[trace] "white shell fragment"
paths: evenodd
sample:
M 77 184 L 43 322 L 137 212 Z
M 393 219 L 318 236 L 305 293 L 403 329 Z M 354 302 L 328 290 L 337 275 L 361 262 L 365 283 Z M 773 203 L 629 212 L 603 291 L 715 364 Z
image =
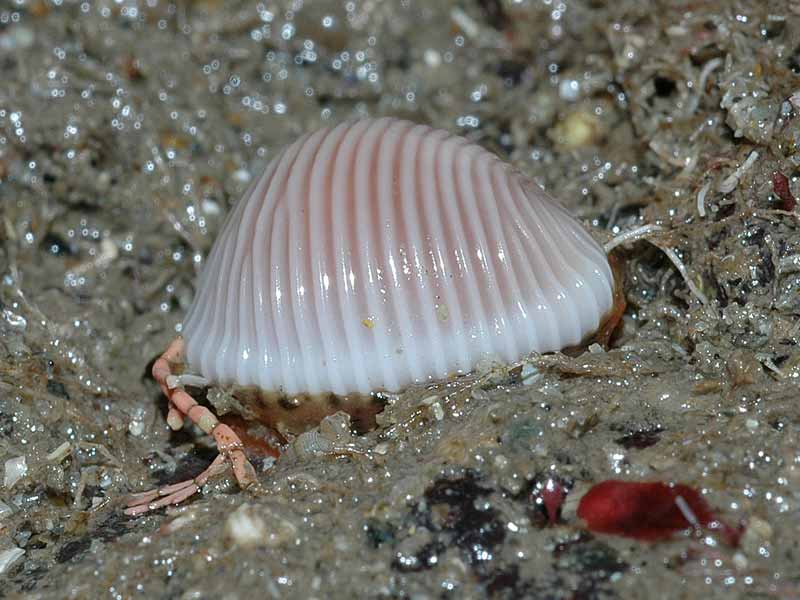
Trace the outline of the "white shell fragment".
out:
M 242 547 L 277 547 L 287 544 L 296 537 L 297 527 L 278 513 L 267 507 L 258 508 L 252 505 L 245 504 L 229 514 L 225 524 L 225 531 L 228 539 L 236 545 Z
M 4 471 L 4 486 L 6 489 L 10 489 L 23 477 L 27 474 L 28 469 L 25 455 L 5 460 Z
M 236 544 L 243 547 L 253 547 L 264 543 L 268 535 L 268 530 L 267 525 L 263 518 L 257 513 L 253 506 L 245 504 L 240 506 L 238 509 L 230 513 L 226 521 L 225 528 L 227 536 Z
M 25 553 L 25 550 L 17 547 L 12 547 L 4 550 L 0 550 L 0 576 L 5 574 Z
M 276 156 L 230 214 L 210 254 L 184 326 L 189 366 L 209 380 L 295 394 L 398 391 L 409 384 L 471 371 L 480 360 L 499 358 L 510 363 L 533 351 L 546 352 L 577 344 L 594 331 L 612 308 L 613 278 L 605 253 L 575 219 L 537 185 L 481 147 L 443 131 L 397 119 L 385 118 L 347 123 L 304 136 Z

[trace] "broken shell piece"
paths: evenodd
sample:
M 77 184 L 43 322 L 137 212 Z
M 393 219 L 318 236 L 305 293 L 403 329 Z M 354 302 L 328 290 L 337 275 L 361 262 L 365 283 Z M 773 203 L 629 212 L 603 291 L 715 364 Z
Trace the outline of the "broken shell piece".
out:
M 4 575 L 13 565 L 19 559 L 25 554 L 24 550 L 17 547 L 12 548 L 0 551 L 0 575 Z
M 46 460 L 50 462 L 61 462 L 65 458 L 70 455 L 72 448 L 70 442 L 65 441 L 49 454 L 47 455 Z
M 268 534 L 266 521 L 261 517 L 253 506 L 246 504 L 241 506 L 230 514 L 227 519 L 225 527 L 226 535 L 237 545 L 243 547 L 252 547 L 263 544 L 266 539 Z
M 230 514 L 226 522 L 225 530 L 228 537 L 233 543 L 241 547 L 254 547 L 258 546 L 275 547 L 285 544 L 294 539 L 297 533 L 297 527 L 291 522 L 279 514 L 277 510 L 245 504 Z
M 201 376 L 190 374 L 182 374 L 180 375 L 171 375 L 166 378 L 166 384 L 169 389 L 174 389 L 183 386 L 204 387 L 209 385 L 209 381 L 205 378 Z
M 21 456 L 9 459 L 5 463 L 4 487 L 8 489 L 12 488 L 19 480 L 27 474 L 28 469 L 25 456 Z

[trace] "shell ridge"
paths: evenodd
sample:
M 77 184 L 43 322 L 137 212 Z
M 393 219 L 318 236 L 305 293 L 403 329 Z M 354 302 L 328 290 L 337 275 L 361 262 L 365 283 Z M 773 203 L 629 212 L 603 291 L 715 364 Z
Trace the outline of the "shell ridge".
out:
M 425 214 L 423 185 L 424 169 L 422 163 L 423 149 L 427 136 L 433 131 L 429 127 L 422 125 L 415 128 L 417 133 L 414 141 L 413 156 L 413 191 L 415 202 L 404 203 L 402 210 L 404 214 L 404 222 L 407 228 L 414 228 L 407 236 L 414 241 L 414 276 L 418 283 L 414 286 L 418 298 L 417 309 L 424 325 L 423 339 L 433 362 L 435 372 L 442 376 L 446 376 L 448 367 L 445 350 L 442 345 L 435 309 L 436 297 L 436 283 L 426 264 L 428 254 L 426 250 L 426 239 L 432 239 L 423 228 L 427 220 L 421 217 Z
M 292 393 L 297 387 L 295 383 L 295 366 L 297 355 L 296 342 L 292 335 L 292 328 L 289 318 L 293 316 L 290 297 L 291 291 L 291 281 L 288 267 L 282 267 L 286 254 L 288 242 L 288 210 L 285 202 L 279 201 L 273 218 L 270 251 L 270 255 L 273 259 L 270 283 L 273 320 L 276 324 L 277 338 L 277 350 L 280 355 L 281 384 L 279 391 L 285 393 Z
M 242 214 L 236 237 L 235 251 L 233 260 L 234 268 L 238 270 L 238 275 L 232 275 L 236 296 L 233 304 L 228 304 L 226 312 L 231 314 L 235 327 L 232 337 L 233 346 L 238 349 L 235 357 L 229 355 L 229 359 L 234 363 L 224 370 L 236 373 L 236 380 L 248 385 L 252 383 L 249 367 L 256 354 L 253 349 L 255 316 L 253 310 L 253 302 L 247 300 L 253 286 L 252 273 L 248 257 L 254 255 L 254 241 L 253 237 L 255 225 L 254 213 L 258 213 L 261 203 L 252 201 L 250 196 Z M 261 198 L 269 185 L 274 169 L 267 167 L 252 193 L 255 198 Z
M 604 265 L 607 270 L 605 284 L 614 279 L 609 266 L 607 256 L 601 246 L 597 243 L 589 232 L 583 227 L 565 227 L 565 223 L 572 222 L 580 223 L 563 205 L 560 201 L 550 196 L 548 193 L 532 181 L 529 185 L 536 185 L 539 190 L 549 201 L 549 205 L 551 212 L 556 211 L 561 218 L 558 220 L 562 225 L 566 232 L 574 241 L 579 249 L 579 252 L 589 254 L 587 258 L 594 257 L 592 262 L 599 266 Z
M 213 338 L 218 343 L 215 350 L 211 344 L 207 345 L 205 356 L 210 361 L 214 379 L 222 379 L 224 371 L 222 369 L 225 360 L 227 349 L 225 342 L 226 330 L 228 323 L 226 305 L 227 295 L 230 285 L 230 269 L 225 268 L 217 284 L 215 297 L 213 325 Z M 233 245 L 226 237 L 222 263 L 226 266 L 230 264 L 233 249 Z
M 395 377 L 389 368 L 386 359 L 388 352 L 388 340 L 385 332 L 388 324 L 382 319 L 381 300 L 377 292 L 384 274 L 380 272 L 382 265 L 375 260 L 379 255 L 380 245 L 373 237 L 372 224 L 377 213 L 378 195 L 378 177 L 380 166 L 381 138 L 391 125 L 391 119 L 379 119 L 365 133 L 365 140 L 360 150 L 363 154 L 359 163 L 363 161 L 365 166 L 356 182 L 356 194 L 358 205 L 357 216 L 359 235 L 359 245 L 364 255 L 360 262 L 363 294 L 367 305 L 367 314 L 363 317 L 370 324 L 365 326 L 369 341 L 367 347 L 373 347 L 373 353 L 367 360 L 370 387 L 375 387 L 377 381 L 383 381 L 387 390 L 395 391 Z
M 322 392 L 315 365 L 312 340 L 318 341 L 321 335 L 315 329 L 314 309 L 308 298 L 314 283 L 307 281 L 309 274 L 308 269 L 311 262 L 309 247 L 308 212 L 310 208 L 308 199 L 310 172 L 323 141 L 330 131 L 327 127 L 316 132 L 309 139 L 299 154 L 288 183 L 288 191 L 284 201 L 287 206 L 289 234 L 286 248 L 288 259 L 290 283 L 289 293 L 293 314 L 291 321 L 294 326 L 294 337 L 297 347 L 297 388 L 290 388 L 290 394 L 306 387 L 309 393 Z
M 518 179 L 515 175 L 509 176 L 510 203 L 528 242 L 526 246 L 528 260 L 539 261 L 542 265 L 542 271 L 547 273 L 550 283 L 554 290 L 551 300 L 555 317 L 555 324 L 559 334 L 555 345 L 560 346 L 578 343 L 580 339 L 580 329 L 574 317 L 577 307 L 570 296 L 568 286 L 565 282 L 561 270 L 561 261 L 548 250 L 549 246 L 545 242 L 552 242 L 538 222 L 530 223 L 529 213 L 525 209 L 528 199 L 521 190 Z
M 309 134 L 287 152 L 288 165 L 277 185 L 270 238 L 270 295 L 273 321 L 276 329 L 276 350 L 279 354 L 279 360 L 282 385 L 280 391 L 290 393 L 296 391 L 294 365 L 297 358 L 296 340 L 292 338 L 289 322 L 293 314 L 291 299 L 292 290 L 290 273 L 280 267 L 287 257 L 288 235 L 288 210 L 286 197 L 291 174 L 295 167 L 299 154 L 311 136 Z
M 425 378 L 425 364 L 429 364 L 431 348 L 421 328 L 423 316 L 420 307 L 424 306 L 427 289 L 423 275 L 419 269 L 418 253 L 421 242 L 415 216 L 409 214 L 407 209 L 416 207 L 418 200 L 416 188 L 419 143 L 423 130 L 416 124 L 411 125 L 403 134 L 397 154 L 398 163 L 396 169 L 399 179 L 397 191 L 399 197 L 393 202 L 392 213 L 402 240 L 398 244 L 398 248 L 402 250 L 401 259 L 402 287 L 396 291 L 397 296 L 404 292 L 406 300 L 395 300 L 399 308 L 398 318 L 402 328 L 403 356 L 409 370 L 411 380 L 417 382 Z
M 555 347 L 561 337 L 554 302 L 542 281 L 548 281 L 550 277 L 546 265 L 540 269 L 535 269 L 528 254 L 529 239 L 525 237 L 522 228 L 521 218 L 516 212 L 509 183 L 509 173 L 499 162 L 493 165 L 492 172 L 502 207 L 510 216 L 510 220 L 503 219 L 503 224 L 510 247 L 517 257 L 511 265 L 511 270 L 520 269 L 526 277 L 521 291 L 526 299 L 525 303 L 528 308 L 527 326 L 535 332 L 540 344 L 536 351 L 543 352 Z M 548 315 L 541 320 L 542 328 L 548 330 L 540 335 L 533 314 Z M 536 298 L 535 310 L 531 310 L 531 301 Z
M 449 136 L 440 143 L 436 155 L 435 169 L 437 194 L 445 210 L 437 210 L 438 221 L 444 238 L 453 245 L 452 253 L 445 253 L 450 262 L 450 277 L 457 285 L 444 287 L 451 293 L 451 300 L 447 304 L 449 319 L 456 323 L 461 333 L 461 342 L 457 348 L 460 354 L 456 367 L 456 372 L 467 372 L 473 363 L 469 356 L 468 347 L 473 344 L 480 348 L 482 344 L 482 332 L 479 318 L 475 319 L 474 293 L 469 284 L 472 275 L 471 264 L 464 255 L 464 242 L 460 220 L 454 207 L 461 205 L 454 186 L 456 155 L 464 139 L 449 132 Z M 463 293 L 466 297 L 463 302 L 460 301 Z
M 231 269 L 225 268 L 217 283 L 213 305 L 214 313 L 211 339 L 215 340 L 215 345 L 207 343 L 202 362 L 210 362 L 210 367 L 214 378 L 220 380 L 224 379 L 224 365 L 227 357 L 230 320 L 230 313 L 235 311 L 235 305 L 231 305 L 231 310 L 227 311 L 231 284 Z M 246 202 L 240 201 L 232 212 L 230 220 L 227 224 L 227 232 L 232 232 L 237 229 L 244 211 Z M 228 234 L 222 238 L 224 247 L 221 263 L 226 267 L 230 265 L 235 244 Z
M 539 333 L 532 327 L 531 321 L 528 317 L 528 308 L 523 301 L 522 289 L 517 275 L 517 270 L 511 262 L 511 248 L 503 227 L 496 197 L 500 195 L 493 180 L 493 169 L 499 160 L 492 155 L 485 159 L 479 162 L 475 175 L 483 189 L 483 198 L 478 207 L 487 218 L 492 231 L 493 244 L 490 249 L 497 266 L 497 282 L 499 299 L 504 305 L 509 319 L 508 323 L 513 335 L 509 336 L 515 341 L 515 355 L 526 345 L 530 346 L 530 339 L 533 338 L 533 348 L 540 347 Z M 504 301 L 504 294 L 510 287 L 513 306 L 511 306 Z
M 314 314 L 317 321 L 322 349 L 320 370 L 325 374 L 321 388 L 328 390 L 342 390 L 344 386 L 338 366 L 341 352 L 339 341 L 343 338 L 336 302 L 329 292 L 331 283 L 329 275 L 331 269 L 327 258 L 334 255 L 332 250 L 331 235 L 324 223 L 332 223 L 331 212 L 333 203 L 331 182 L 334 159 L 340 149 L 349 125 L 345 122 L 333 129 L 331 133 L 322 143 L 314 163 L 311 169 L 308 220 L 311 233 L 309 240 L 309 253 L 312 265 L 313 281 Z
M 545 227 L 543 221 L 549 219 L 549 214 L 546 210 L 542 210 L 547 200 L 539 196 L 531 198 L 526 194 L 521 184 L 519 177 L 514 177 L 512 191 L 515 203 L 524 220 L 526 226 L 536 241 L 536 247 L 544 261 L 548 264 L 556 282 L 560 288 L 561 302 L 557 305 L 561 313 L 559 320 L 562 330 L 572 331 L 567 338 L 566 344 L 575 344 L 580 342 L 583 314 L 573 292 L 575 288 L 573 284 L 577 274 L 570 264 L 563 256 L 564 248 L 558 239 L 554 237 L 551 227 Z M 534 209 L 532 202 L 536 202 L 538 210 Z
M 584 300 L 581 304 L 579 311 L 584 330 L 596 328 L 600 321 L 602 313 L 600 309 L 600 303 L 593 285 L 589 278 L 589 272 L 593 265 L 592 261 L 580 248 L 575 238 L 569 234 L 574 228 L 569 226 L 554 207 L 556 201 L 548 198 L 549 202 L 542 202 L 542 215 L 549 219 L 550 229 L 561 238 L 559 245 L 565 267 L 574 273 L 574 285 L 572 289 Z
M 395 283 L 391 267 L 392 258 L 391 247 L 387 238 L 391 236 L 390 231 L 384 231 L 382 217 L 387 194 L 390 198 L 392 194 L 392 167 L 394 163 L 392 151 L 392 144 L 398 122 L 391 118 L 380 134 L 376 134 L 376 149 L 370 182 L 371 186 L 371 194 L 368 217 L 370 221 L 369 231 L 378 234 L 371 237 L 373 250 L 369 258 L 374 261 L 377 283 L 373 286 L 376 311 L 370 316 L 374 321 L 373 333 L 376 337 L 381 374 L 388 389 L 393 390 L 397 388 L 397 370 L 390 367 L 390 358 L 393 352 L 389 344 L 389 334 L 397 325 L 392 303 L 393 289 Z
M 272 383 L 276 366 L 281 362 L 274 359 L 277 351 L 277 334 L 271 312 L 271 298 L 269 288 L 272 261 L 271 248 L 265 243 L 265 232 L 271 229 L 277 203 L 276 190 L 282 184 L 291 154 L 286 149 L 273 159 L 275 166 L 269 185 L 265 191 L 258 213 L 255 218 L 255 229 L 253 234 L 254 248 L 249 260 L 254 274 L 252 290 L 255 325 L 255 334 L 258 356 L 258 362 L 261 366 L 256 377 L 260 386 L 266 390 Z M 261 269 L 259 274 L 257 261 L 261 263 Z
M 453 159 L 451 165 L 452 177 L 449 181 L 448 187 L 452 186 L 452 191 L 457 202 L 450 207 L 449 221 L 456 234 L 457 244 L 467 269 L 463 278 L 464 287 L 468 297 L 468 303 L 470 307 L 472 327 L 476 335 L 475 342 L 481 350 L 481 354 L 485 357 L 493 355 L 491 339 L 493 329 L 487 319 L 488 311 L 484 302 L 482 290 L 478 286 L 479 274 L 483 272 L 475 252 L 478 242 L 474 233 L 470 235 L 469 223 L 470 217 L 461 217 L 467 212 L 466 200 L 471 193 L 466 180 L 471 184 L 470 170 L 471 165 L 469 141 L 464 139 L 458 141 L 458 145 L 454 150 Z
M 240 328 L 240 322 L 242 313 L 240 299 L 242 288 L 242 275 L 243 263 L 241 259 L 244 249 L 248 244 L 249 236 L 244 232 L 247 227 L 247 217 L 253 210 L 257 203 L 248 201 L 250 197 L 240 199 L 241 209 L 237 214 L 226 240 L 232 252 L 230 260 L 227 264 L 227 290 L 222 308 L 223 320 L 223 333 L 216 367 L 218 374 L 234 373 L 238 376 L 238 366 L 242 363 L 241 359 L 242 339 Z M 251 195 L 258 195 L 259 191 L 266 181 L 263 175 L 257 179 L 257 185 L 251 191 Z
M 344 219 L 350 207 L 356 207 L 355 183 L 357 166 L 356 160 L 368 123 L 363 121 L 353 125 L 343 142 L 343 148 L 337 156 L 334 168 L 334 199 L 338 210 L 333 210 L 337 269 L 341 269 L 341 279 L 336 276 L 339 307 L 349 357 L 353 364 L 364 365 L 366 357 L 359 327 L 363 327 L 359 313 L 360 299 L 353 287 L 355 272 L 350 245 L 352 241 L 357 240 L 357 219 Z M 353 372 L 354 390 L 367 393 L 370 389 L 366 369 L 357 367 Z M 350 390 L 339 390 L 341 394 Z
M 606 261 L 606 255 L 601 246 L 595 242 L 587 230 L 582 227 L 569 230 L 574 238 L 584 240 L 586 250 L 601 261 Z M 569 212 L 562 202 L 548 194 L 545 190 L 540 188 L 542 192 L 551 202 L 551 207 L 555 210 L 566 220 L 580 221 L 576 216 Z M 593 243 L 588 243 L 590 239 Z
M 334 135 L 336 128 L 324 128 L 325 133 L 317 141 L 313 149 L 313 154 L 308 163 L 306 176 L 301 179 L 301 193 L 300 197 L 302 208 L 297 216 L 304 231 L 305 246 L 299 258 L 306 259 L 298 261 L 299 270 L 303 274 L 304 288 L 304 308 L 306 316 L 302 319 L 306 326 L 306 333 L 301 341 L 305 341 L 304 347 L 306 378 L 309 382 L 309 388 L 317 393 L 330 389 L 329 376 L 326 361 L 327 352 L 320 352 L 325 343 L 325 335 L 323 334 L 321 312 L 324 308 L 317 301 L 316 291 L 317 287 L 317 258 L 312 250 L 315 237 L 312 227 L 312 217 L 320 203 L 312 192 L 314 177 L 320 161 L 320 155 Z
M 567 309 L 570 318 L 564 319 L 573 331 L 568 343 L 579 343 L 581 336 L 580 332 L 591 317 L 582 310 L 583 303 L 577 297 L 586 295 L 585 282 L 581 274 L 570 263 L 568 259 L 572 254 L 568 239 L 561 236 L 557 221 L 552 218 L 548 205 L 552 202 L 549 197 L 541 194 L 529 195 L 518 179 L 515 198 L 521 214 L 527 217 L 526 222 L 539 242 L 539 247 L 561 287 L 564 301 L 561 306 L 562 310 Z
M 385 193 L 381 197 L 380 224 L 389 224 L 385 229 L 390 235 L 386 236 L 383 241 L 387 261 L 392 272 L 392 281 L 387 300 L 391 310 L 393 327 L 400 335 L 399 347 L 390 347 L 390 360 L 401 364 L 404 372 L 399 379 L 415 381 L 423 375 L 414 341 L 414 326 L 407 304 L 403 299 L 407 292 L 407 278 L 403 277 L 402 267 L 403 251 L 403 241 L 407 236 L 402 216 L 397 208 L 402 201 L 402 190 L 401 183 L 403 154 L 406 139 L 415 125 L 407 121 L 395 120 L 388 138 L 391 145 L 388 158 L 388 167 L 384 180 Z
M 556 342 L 557 346 L 576 342 L 571 341 L 578 335 L 578 326 L 574 319 L 564 312 L 575 311 L 576 307 L 569 296 L 567 287 L 559 271 L 559 259 L 548 252 L 548 248 L 543 242 L 548 240 L 538 222 L 530 223 L 530 213 L 524 209 L 528 201 L 527 197 L 521 198 L 521 192 L 516 176 L 512 174 L 509 178 L 510 204 L 519 220 L 519 224 L 529 242 L 526 246 L 528 253 L 528 260 L 541 263 L 542 272 L 546 274 L 553 291 L 551 298 L 551 304 L 554 312 L 555 322 L 559 335 Z
M 261 387 L 272 385 L 274 380 L 284 381 L 282 356 L 285 351 L 282 347 L 286 341 L 278 333 L 279 324 L 275 319 L 277 299 L 277 289 L 274 285 L 272 267 L 279 259 L 271 242 L 275 226 L 275 219 L 281 205 L 287 179 L 302 144 L 288 147 L 281 156 L 263 201 L 256 226 L 256 242 L 265 255 L 259 266 L 262 275 L 258 278 L 257 294 L 262 301 L 266 300 L 261 306 L 261 317 L 262 328 L 259 332 L 259 336 L 264 335 L 264 341 L 261 359 L 267 367 L 261 370 L 259 380 Z M 254 252 L 253 265 L 256 258 Z M 281 378 L 276 377 L 281 372 Z M 307 135 L 300 141 L 306 140 Z
M 414 379 L 411 356 L 402 353 L 409 336 L 407 314 L 399 299 L 402 282 L 398 274 L 398 264 L 401 258 L 398 241 L 402 235 L 402 224 L 393 222 L 395 205 L 402 200 L 399 196 L 399 171 L 403 138 L 412 125 L 408 121 L 392 118 L 390 127 L 383 134 L 380 145 L 378 177 L 376 181 L 377 192 L 374 205 L 377 209 L 375 230 L 381 232 L 378 238 L 379 255 L 382 259 L 383 283 L 382 288 L 384 292 L 380 300 L 386 325 L 386 354 L 383 360 L 383 365 L 392 376 L 390 383 L 392 389 L 399 390 L 401 380 Z M 395 341 L 399 335 L 399 348 Z
M 403 203 L 402 197 L 406 171 L 405 142 L 414 124 L 404 121 L 396 121 L 387 136 L 391 148 L 389 158 L 391 162 L 388 181 L 383 182 L 389 192 L 379 196 L 380 200 L 379 222 L 384 233 L 383 240 L 384 250 L 392 275 L 392 283 L 388 294 L 387 303 L 392 316 L 391 320 L 399 335 L 399 348 L 391 348 L 394 359 L 405 371 L 403 379 L 415 380 L 422 376 L 414 335 L 414 323 L 407 304 L 403 299 L 410 292 L 407 277 L 404 277 L 402 261 L 404 255 L 403 240 L 407 239 L 406 226 L 399 208 Z M 395 224 L 384 228 L 384 224 Z
M 425 199 L 426 214 L 431 223 L 432 239 L 436 245 L 436 252 L 439 258 L 441 270 L 437 287 L 440 301 L 435 313 L 444 324 L 439 327 L 440 331 L 450 330 L 455 340 L 446 349 L 452 357 L 448 362 L 448 368 L 461 371 L 470 363 L 467 351 L 468 340 L 464 325 L 464 321 L 456 292 L 447 281 L 458 276 L 457 267 L 452 265 L 452 258 L 449 252 L 443 252 L 438 240 L 446 240 L 446 231 L 443 225 L 437 198 L 442 199 L 441 203 L 446 204 L 452 199 L 444 199 L 441 179 L 443 167 L 442 162 L 448 156 L 443 156 L 447 134 L 443 132 L 445 136 L 434 130 L 427 138 L 423 151 L 427 154 L 423 164 L 430 165 L 430 174 L 422 179 L 431 180 L 431 185 L 424 188 L 428 194 Z
M 214 288 L 214 294 L 203 294 L 199 292 L 212 284 L 211 279 L 218 271 L 218 264 L 223 260 L 227 244 L 218 243 L 213 246 L 200 275 L 195 292 L 195 300 L 184 321 L 183 335 L 188 339 L 195 338 L 196 333 L 201 335 L 199 345 L 190 343 L 187 353 L 187 361 L 191 364 L 196 363 L 202 371 L 208 372 L 208 360 L 205 355 L 209 350 L 208 337 L 204 336 L 198 330 L 200 326 L 208 321 L 206 313 L 215 314 L 218 307 L 216 296 L 220 289 Z M 241 199 L 228 214 L 220 229 L 217 239 L 223 240 L 226 232 L 230 230 L 240 214 L 245 208 Z M 248 187 L 246 194 L 250 192 L 257 186 L 259 179 L 255 179 Z M 211 322 L 212 331 L 216 323 L 212 315 Z
M 489 240 L 489 232 L 482 216 L 479 193 L 486 202 L 481 177 L 481 166 L 487 162 L 488 158 L 485 152 L 472 150 L 468 154 L 468 163 L 463 170 L 466 175 L 463 195 L 468 226 L 475 241 L 473 250 L 480 265 L 481 276 L 487 278 L 487 283 L 479 288 L 481 295 L 484 314 L 490 317 L 488 335 L 494 343 L 498 342 L 506 348 L 500 354 L 507 360 L 513 360 L 517 357 L 516 337 L 508 333 L 510 323 L 506 308 L 500 296 L 499 286 L 494 258 Z
M 611 309 L 613 294 L 612 282 L 614 278 L 609 265 L 607 256 L 600 245 L 594 239 L 589 232 L 582 227 L 566 228 L 569 235 L 575 242 L 580 252 L 586 254 L 587 261 L 591 262 L 593 267 L 590 274 L 585 275 L 590 284 L 597 300 L 601 316 Z M 575 218 L 556 200 L 552 200 L 552 204 L 564 218 L 560 221 L 563 224 Z

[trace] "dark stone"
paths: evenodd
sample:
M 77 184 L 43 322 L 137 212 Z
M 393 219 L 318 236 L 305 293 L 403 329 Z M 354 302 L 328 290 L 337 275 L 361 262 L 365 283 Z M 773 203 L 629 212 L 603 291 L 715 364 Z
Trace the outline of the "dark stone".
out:
M 62 563 L 79 560 L 87 552 L 91 545 L 91 539 L 87 537 L 65 543 L 58 551 L 55 558 L 58 563 Z
M 64 385 L 58 381 L 52 380 L 47 381 L 47 391 L 51 394 L 69 400 L 70 397 Z
M 672 79 L 661 76 L 656 76 L 653 81 L 656 95 L 660 97 L 669 97 L 677 90 L 677 84 Z
M 71 245 L 62 237 L 52 232 L 48 232 L 43 238 L 40 245 L 44 250 L 53 255 L 58 256 L 73 256 L 75 253 Z
M 614 440 L 616 444 L 620 445 L 626 449 L 643 449 L 654 445 L 660 441 L 660 433 L 665 430 L 659 426 L 653 428 L 634 431 L 628 433 Z

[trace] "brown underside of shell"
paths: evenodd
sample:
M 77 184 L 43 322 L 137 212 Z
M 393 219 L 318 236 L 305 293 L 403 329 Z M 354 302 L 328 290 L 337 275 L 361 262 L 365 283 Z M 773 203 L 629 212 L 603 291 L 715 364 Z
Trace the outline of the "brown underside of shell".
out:
M 357 393 L 338 395 L 333 393 L 288 395 L 280 392 L 262 390 L 254 387 L 233 387 L 229 392 L 242 408 L 242 415 L 245 419 L 258 422 L 275 430 L 285 437 L 298 435 L 314 427 L 326 417 L 341 411 L 350 415 L 353 428 L 356 433 L 364 433 L 376 428 L 376 415 L 382 411 L 390 395 L 377 392 L 366 395 Z

